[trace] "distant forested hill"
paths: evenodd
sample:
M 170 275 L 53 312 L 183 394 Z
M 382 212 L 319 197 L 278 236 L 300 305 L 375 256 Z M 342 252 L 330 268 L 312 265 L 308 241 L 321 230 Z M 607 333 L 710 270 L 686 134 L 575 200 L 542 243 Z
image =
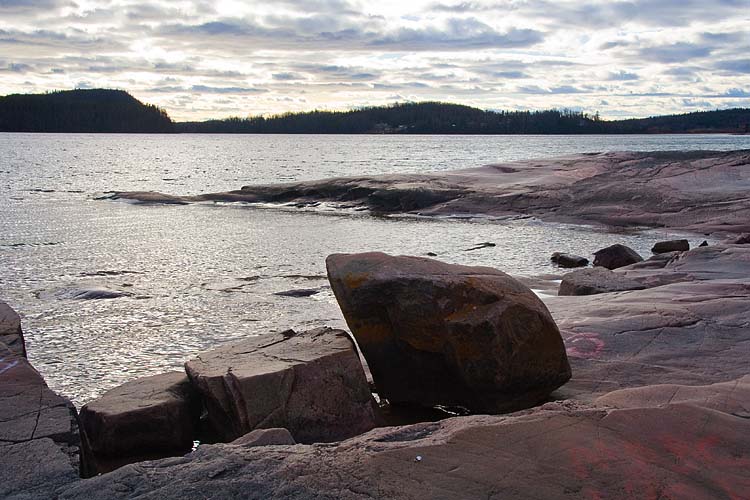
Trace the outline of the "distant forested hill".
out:
M 174 124 L 164 110 L 152 105 L 143 104 L 125 91 L 96 89 L 94 90 L 82 90 L 62 91 L 43 94 L 17 94 L 0 97 L 0 131 L 27 132 L 88 132 L 115 133 L 124 132 L 131 133 L 174 132 Z
M 435 102 L 406 103 L 344 111 L 318 111 L 195 122 L 173 123 L 164 110 L 152 105 L 143 104 L 123 90 L 65 90 L 46 94 L 0 96 L 0 131 L 42 132 L 241 133 L 355 134 L 370 133 L 409 134 L 610 134 L 659 133 L 750 133 L 750 109 L 731 109 L 627 120 L 611 121 L 602 120 L 596 115 L 566 110 L 530 111 L 487 111 L 463 105 Z
M 373 107 L 341 112 L 316 111 L 301 113 L 290 113 L 266 117 L 233 118 L 200 122 L 176 123 L 178 132 L 203 133 L 322 133 L 328 134 L 351 133 L 452 134 L 619 134 L 650 133 L 747 132 L 750 125 L 750 109 L 736 109 L 693 113 L 632 120 L 606 121 L 584 113 L 565 110 L 531 111 L 486 111 L 462 105 L 432 102 L 397 104 L 384 107 Z

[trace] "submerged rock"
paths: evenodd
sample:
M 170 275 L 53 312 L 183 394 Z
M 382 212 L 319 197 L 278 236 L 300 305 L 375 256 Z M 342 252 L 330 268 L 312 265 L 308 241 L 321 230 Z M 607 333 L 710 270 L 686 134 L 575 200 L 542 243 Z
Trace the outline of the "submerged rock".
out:
M 690 245 L 687 239 L 681 239 L 679 240 L 673 240 L 657 242 L 651 249 L 652 253 L 657 254 L 679 251 L 679 252 L 686 251 L 690 250 Z
M 624 245 L 616 244 L 594 252 L 595 259 L 593 265 L 604 267 L 611 270 L 622 267 L 642 261 L 644 260 L 639 254 L 632 249 Z
M 38 294 L 40 298 L 52 298 L 60 300 L 93 300 L 112 299 L 124 297 L 129 297 L 135 295 L 127 291 L 112 289 L 100 286 L 82 287 L 74 287 L 76 286 L 58 289 L 53 291 L 43 291 Z
M 298 333 L 292 331 L 255 337 L 202 354 L 186 363 L 186 370 L 192 382 L 203 395 L 208 412 L 208 419 L 215 431 L 224 441 L 231 441 L 257 428 L 282 427 L 288 429 L 296 441 L 302 443 L 335 441 L 363 433 L 375 426 L 377 407 L 371 394 L 354 344 L 344 331 L 327 328 L 320 328 Z
M 289 290 L 276 292 L 273 295 L 299 298 L 304 297 L 308 297 L 320 293 L 321 289 L 293 289 Z
M 198 393 L 190 384 L 183 372 L 173 372 L 134 380 L 104 393 L 101 397 L 83 406 L 79 412 L 84 441 L 83 472 L 86 477 L 110 471 L 129 463 L 184 454 L 191 450 L 202 406 Z
M 477 412 L 502 412 L 530 406 L 541 401 L 570 378 L 570 370 L 558 329 L 541 300 L 527 287 L 503 272 L 485 267 L 456 266 L 420 257 L 394 257 L 381 253 L 330 255 L 326 261 L 330 283 L 346 319 L 367 361 L 380 396 L 392 403 L 416 403 L 428 406 L 441 405 L 465 407 Z
M 561 267 L 566 268 L 570 268 L 583 267 L 589 265 L 589 260 L 583 257 L 571 254 L 558 252 L 554 252 L 551 256 L 550 260 L 554 263 Z
M 613 292 L 642 289 L 648 288 L 640 283 L 621 274 L 612 271 L 602 267 L 596 267 L 592 268 L 574 271 L 563 276 L 558 292 L 560 296 L 571 295 L 590 295 Z

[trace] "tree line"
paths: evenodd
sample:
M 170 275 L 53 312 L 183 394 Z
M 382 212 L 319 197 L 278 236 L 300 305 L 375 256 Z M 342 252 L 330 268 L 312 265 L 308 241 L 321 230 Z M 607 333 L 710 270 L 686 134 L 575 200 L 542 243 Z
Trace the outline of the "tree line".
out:
M 463 105 L 437 102 L 404 103 L 375 107 L 365 107 L 347 111 L 315 111 L 264 116 L 237 117 L 199 122 L 174 123 L 164 110 L 141 102 L 122 90 L 95 89 L 52 92 L 44 94 L 11 95 L 0 98 L 0 131 L 29 132 L 99 132 L 184 133 L 362 134 L 371 133 L 394 134 L 584 134 L 713 133 L 750 133 L 750 109 L 739 108 L 636 119 L 607 121 L 594 114 L 570 110 L 520 111 L 487 111 Z

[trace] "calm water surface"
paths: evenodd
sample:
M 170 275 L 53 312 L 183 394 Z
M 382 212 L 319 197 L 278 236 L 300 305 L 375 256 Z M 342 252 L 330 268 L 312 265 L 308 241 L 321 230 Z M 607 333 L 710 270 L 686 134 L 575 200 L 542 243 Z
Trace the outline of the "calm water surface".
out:
M 395 254 L 422 255 L 431 251 L 447 262 L 493 266 L 517 275 L 534 275 L 555 271 L 548 261 L 551 251 L 568 251 L 584 255 L 615 242 L 627 243 L 646 255 L 654 240 L 669 234 L 611 234 L 592 228 L 548 224 L 533 220 L 507 222 L 487 220 L 462 221 L 372 217 L 365 214 L 316 213 L 233 205 L 147 206 L 96 200 L 97 195 L 110 190 L 155 190 L 179 195 L 228 190 L 247 184 L 317 179 L 331 176 L 448 170 L 496 162 L 587 152 L 623 150 L 750 149 L 750 136 L 320 136 L 90 135 L 0 134 L 0 297 L 21 312 L 30 358 L 52 387 L 82 404 L 112 387 L 136 377 L 180 368 L 185 360 L 200 351 L 237 338 L 290 328 L 345 325 L 325 278 L 324 258 L 331 253 L 379 250 Z M 97 286 L 128 291 L 129 297 L 107 300 L 71 300 L 69 291 Z M 320 289 L 320 293 L 306 298 L 282 297 L 274 293 L 298 288 Z M 498 246 L 466 253 L 467 247 L 489 240 Z

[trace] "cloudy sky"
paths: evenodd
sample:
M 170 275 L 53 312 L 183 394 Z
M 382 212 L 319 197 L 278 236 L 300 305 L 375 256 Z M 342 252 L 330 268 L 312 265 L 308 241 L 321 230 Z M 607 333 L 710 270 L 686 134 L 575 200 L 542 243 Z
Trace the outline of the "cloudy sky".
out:
M 487 109 L 519 109 L 574 108 L 614 118 L 731 107 L 750 107 L 750 0 L 655 0 L 597 1 L 507 0 L 503 1 L 405 0 L 158 1 L 120 0 L 0 0 L 0 94 L 35 92 L 58 89 L 105 87 L 126 89 L 141 100 L 160 105 L 179 120 L 318 109 L 339 109 L 406 101 L 439 100 L 463 103 Z

